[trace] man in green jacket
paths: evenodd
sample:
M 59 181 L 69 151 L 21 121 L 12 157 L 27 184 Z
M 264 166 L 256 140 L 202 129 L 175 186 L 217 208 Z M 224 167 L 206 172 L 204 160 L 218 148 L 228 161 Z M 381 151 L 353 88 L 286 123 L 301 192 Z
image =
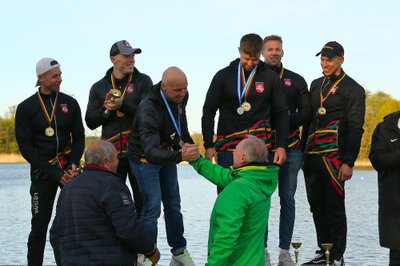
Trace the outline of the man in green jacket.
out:
M 224 168 L 205 159 L 198 154 L 194 156 L 190 163 L 198 173 L 213 183 L 224 188 L 217 198 L 211 215 L 208 245 L 208 257 L 206 265 L 210 266 L 215 265 L 221 266 L 226 265 L 264 265 L 264 236 L 269 216 L 271 194 L 276 190 L 279 167 L 273 166 L 267 166 L 267 156 L 268 152 L 264 142 L 256 137 L 250 135 L 238 144 L 233 154 L 234 162 L 232 168 Z M 192 153 L 198 146 L 191 144 L 186 144 L 183 152 Z

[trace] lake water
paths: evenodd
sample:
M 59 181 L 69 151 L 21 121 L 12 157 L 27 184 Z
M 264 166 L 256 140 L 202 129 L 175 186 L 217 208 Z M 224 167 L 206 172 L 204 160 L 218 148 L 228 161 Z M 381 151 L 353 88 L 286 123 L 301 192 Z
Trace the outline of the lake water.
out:
M 348 243 L 345 255 L 346 265 L 362 265 L 375 266 L 388 265 L 388 250 L 379 246 L 377 218 L 377 188 L 376 173 L 372 170 L 355 170 L 352 180 L 346 183 L 346 204 L 348 223 Z M 30 229 L 29 164 L 0 164 L 0 265 L 26 265 L 27 239 Z M 204 265 L 206 260 L 209 217 L 216 195 L 215 186 L 196 174 L 190 165 L 179 165 L 178 169 L 186 237 L 188 242 L 188 249 L 197 265 Z M 298 241 L 303 243 L 300 249 L 299 261 L 303 263 L 312 257 L 316 248 L 316 239 L 314 226 L 306 197 L 303 175 L 300 171 L 296 201 L 297 211 L 293 241 Z M 269 249 L 273 265 L 277 264 L 279 250 L 278 245 L 279 196 L 275 192 L 272 198 L 272 205 L 269 224 Z M 170 253 L 165 236 L 164 221 L 159 218 L 159 235 L 158 244 L 162 255 L 159 266 L 169 265 Z M 44 261 L 44 265 L 55 265 L 51 245 L 47 241 Z

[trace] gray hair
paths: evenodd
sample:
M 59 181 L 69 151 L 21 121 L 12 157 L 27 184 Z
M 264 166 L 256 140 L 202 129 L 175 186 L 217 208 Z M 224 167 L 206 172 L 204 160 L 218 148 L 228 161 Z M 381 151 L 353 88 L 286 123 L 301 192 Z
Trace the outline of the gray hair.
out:
M 100 165 L 102 164 L 102 160 L 105 159 L 110 162 L 113 160 L 114 156 L 115 148 L 110 142 L 103 140 L 97 140 L 93 142 L 92 142 L 88 148 L 85 153 L 85 163 L 88 164 Z
M 264 141 L 252 135 L 248 135 L 246 139 L 245 138 L 242 147 L 243 153 L 245 154 L 247 163 L 255 162 L 256 163 L 264 163 L 268 162 L 268 150 Z

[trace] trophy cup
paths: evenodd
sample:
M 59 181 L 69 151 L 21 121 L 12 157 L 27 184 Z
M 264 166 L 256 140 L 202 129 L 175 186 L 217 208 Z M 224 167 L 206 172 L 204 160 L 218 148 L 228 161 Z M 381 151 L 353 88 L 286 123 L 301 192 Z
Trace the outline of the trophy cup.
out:
M 299 248 L 301 247 L 302 243 L 303 242 L 292 242 L 291 244 L 292 246 L 295 250 L 295 256 L 296 266 L 300 265 L 298 264 L 298 260 Z
M 324 250 L 325 250 L 326 264 L 328 266 L 330 265 L 330 250 L 332 249 L 333 245 L 332 243 L 322 243 L 321 245 Z
M 110 92 L 112 96 L 111 97 L 109 101 L 112 103 L 114 102 L 114 100 L 121 97 L 121 92 L 117 89 L 111 89 Z M 104 115 L 107 119 L 108 117 L 110 113 L 110 112 L 107 108 L 104 112 Z

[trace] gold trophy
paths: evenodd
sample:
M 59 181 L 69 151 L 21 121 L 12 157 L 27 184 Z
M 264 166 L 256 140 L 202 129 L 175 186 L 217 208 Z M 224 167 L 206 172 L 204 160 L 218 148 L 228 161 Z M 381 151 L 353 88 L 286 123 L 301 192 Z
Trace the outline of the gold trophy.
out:
M 298 263 L 299 248 L 301 247 L 302 243 L 303 242 L 292 242 L 291 244 L 292 246 L 295 250 L 295 256 L 296 266 L 300 265 Z
M 121 91 L 117 89 L 111 89 L 110 92 L 112 96 L 111 97 L 109 100 L 112 104 L 114 101 L 114 100 L 121 97 Z M 104 115 L 107 119 L 108 117 L 110 113 L 110 112 L 107 108 L 104 112 Z
M 330 250 L 332 249 L 333 245 L 332 243 L 322 243 L 321 245 L 324 250 L 325 250 L 326 264 L 328 266 L 330 265 Z

